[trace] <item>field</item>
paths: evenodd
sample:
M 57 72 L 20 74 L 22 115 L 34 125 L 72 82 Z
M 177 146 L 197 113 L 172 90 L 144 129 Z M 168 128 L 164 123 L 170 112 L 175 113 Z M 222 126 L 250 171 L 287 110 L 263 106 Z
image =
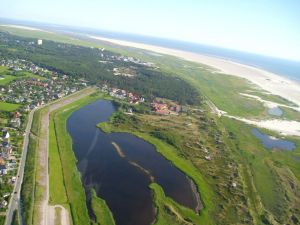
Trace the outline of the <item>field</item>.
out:
M 15 111 L 22 105 L 17 104 L 2 102 L 0 102 L 0 109 L 1 111 L 5 111 L 10 112 Z

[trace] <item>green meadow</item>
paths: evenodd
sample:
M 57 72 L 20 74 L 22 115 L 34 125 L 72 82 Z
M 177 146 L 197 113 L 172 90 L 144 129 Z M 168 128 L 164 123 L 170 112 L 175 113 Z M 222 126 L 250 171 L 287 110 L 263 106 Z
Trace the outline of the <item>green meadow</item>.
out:
M 20 104 L 16 104 L 4 102 L 0 102 L 0 109 L 1 111 L 5 111 L 10 112 L 15 111 L 21 106 Z

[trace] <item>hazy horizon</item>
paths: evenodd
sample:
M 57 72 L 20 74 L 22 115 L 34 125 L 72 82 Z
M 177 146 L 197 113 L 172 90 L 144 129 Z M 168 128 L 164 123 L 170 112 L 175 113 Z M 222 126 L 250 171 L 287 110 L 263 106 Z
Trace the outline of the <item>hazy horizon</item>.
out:
M 259 1 L 243 2 L 234 0 L 226 1 L 218 0 L 213 2 L 171 1 L 161 2 L 157 0 L 149 2 L 132 0 L 124 2 L 117 0 L 107 2 L 93 0 L 86 2 L 80 0 L 72 1 L 45 0 L 42 4 L 36 0 L 23 1 L 19 0 L 3 0 L 0 12 L 3 18 L 38 22 L 68 26 L 84 27 L 102 30 L 170 39 L 248 52 L 298 61 L 300 60 L 300 31 L 296 28 L 300 27 L 300 17 L 298 13 L 300 9 L 300 3 L 292 0 L 284 1 Z

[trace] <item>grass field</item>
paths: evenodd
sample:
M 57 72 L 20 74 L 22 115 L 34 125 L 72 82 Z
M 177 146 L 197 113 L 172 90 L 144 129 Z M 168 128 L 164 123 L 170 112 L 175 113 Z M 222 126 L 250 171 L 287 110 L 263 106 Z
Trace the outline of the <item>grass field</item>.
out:
M 6 67 L 2 66 L 0 66 L 0 86 L 5 86 L 12 82 L 13 81 L 17 79 L 26 78 L 33 78 L 43 80 L 47 79 L 45 78 L 40 76 L 29 72 L 20 71 L 15 73 L 16 74 L 12 74 L 12 71 L 8 71 L 10 70 Z
M 22 203 L 23 203 L 22 213 L 25 223 L 29 225 L 33 224 L 33 213 L 34 203 L 35 181 L 35 174 L 36 156 L 37 142 L 35 138 L 31 135 L 29 140 L 29 144 L 28 149 L 26 160 L 24 175 L 21 192 Z
M 4 86 L 8 84 L 14 80 L 18 78 L 17 77 L 10 75 L 1 75 L 0 80 L 0 85 L 3 85 Z
M 18 104 L 8 103 L 4 102 L 0 102 L 0 109 L 1 111 L 5 111 L 10 112 L 15 111 L 22 105 Z

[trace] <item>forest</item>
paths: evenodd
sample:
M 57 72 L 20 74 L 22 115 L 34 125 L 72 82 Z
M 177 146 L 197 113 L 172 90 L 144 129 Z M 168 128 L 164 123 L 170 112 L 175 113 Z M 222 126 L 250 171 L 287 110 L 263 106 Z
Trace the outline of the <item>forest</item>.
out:
M 24 59 L 32 62 L 44 68 L 47 68 L 65 74 L 82 78 L 92 85 L 101 83 L 105 83 L 112 87 L 120 88 L 143 95 L 148 99 L 155 97 L 160 97 L 170 99 L 176 101 L 181 104 L 188 104 L 192 105 L 200 103 L 201 99 L 199 92 L 188 83 L 172 74 L 168 74 L 156 68 L 120 59 L 121 55 L 105 50 L 104 52 L 97 48 L 91 48 L 68 44 L 60 43 L 44 40 L 42 45 L 36 45 L 36 39 L 15 36 L 5 32 L 0 32 L 0 57 L 6 59 Z M 113 69 L 118 67 L 134 69 L 136 75 L 134 77 L 120 76 L 114 76 Z M 103 64 L 103 58 L 106 60 Z

